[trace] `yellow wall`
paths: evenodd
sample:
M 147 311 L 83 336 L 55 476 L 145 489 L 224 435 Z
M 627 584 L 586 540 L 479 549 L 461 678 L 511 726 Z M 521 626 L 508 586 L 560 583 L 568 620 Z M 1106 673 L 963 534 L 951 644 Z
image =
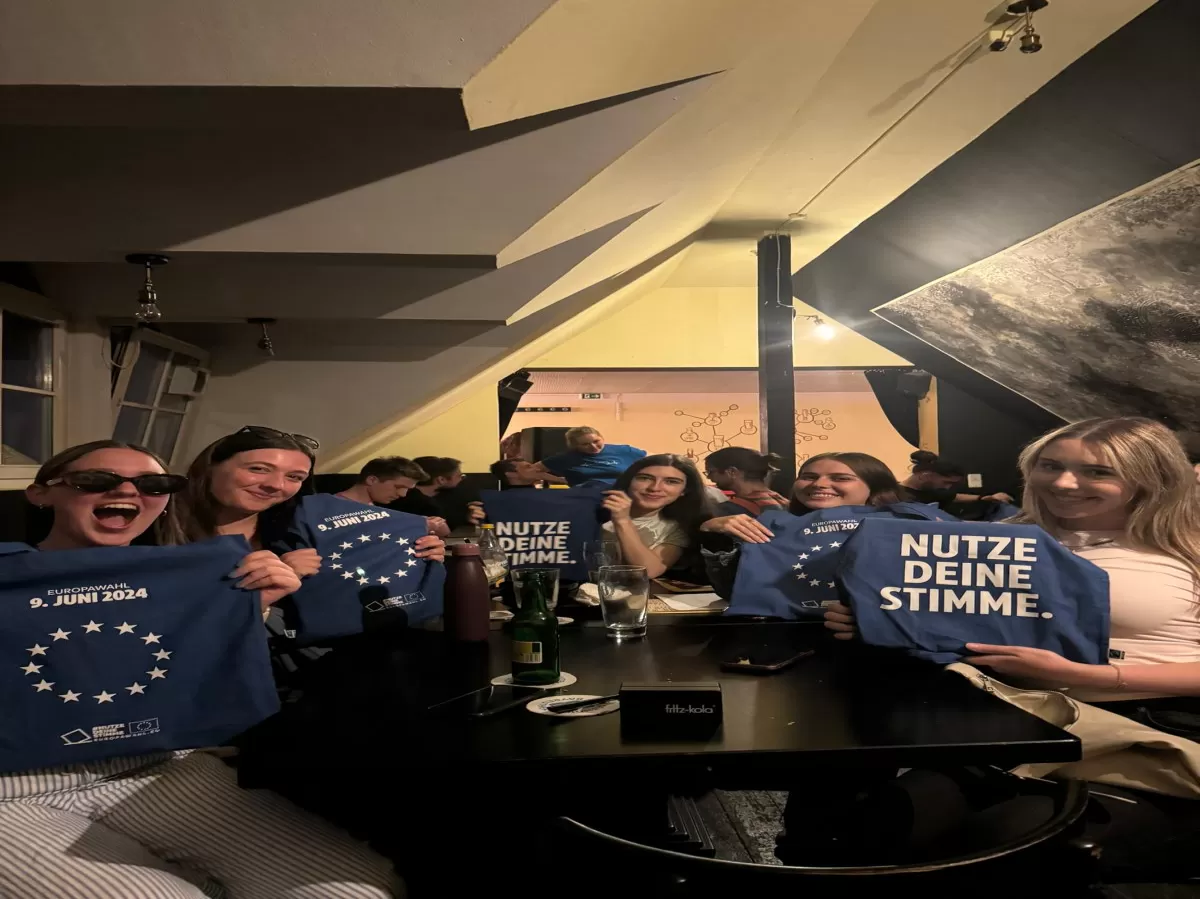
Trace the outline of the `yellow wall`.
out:
M 628 393 L 593 401 L 580 400 L 579 396 L 536 395 L 536 406 L 572 406 L 576 411 L 569 413 L 516 413 L 508 429 L 508 434 L 530 427 L 569 427 L 584 423 L 598 429 L 610 442 L 631 444 L 653 453 L 669 452 L 688 456 L 700 463 L 708 453 L 727 445 L 760 449 L 758 395 L 744 393 L 680 394 L 666 393 Z M 915 450 L 892 427 L 862 374 L 861 385 L 852 390 L 797 392 L 796 452 L 798 462 L 822 452 L 841 451 L 866 452 L 884 461 L 901 480 L 909 474 L 910 454 Z
M 527 364 L 537 368 L 706 368 L 757 366 L 757 299 L 754 287 L 699 288 L 659 288 L 617 309 L 614 313 Z M 830 341 L 816 339 L 811 323 L 796 319 L 794 357 L 796 366 L 810 368 L 855 367 L 910 364 L 904 359 L 856 333 L 830 320 L 837 333 Z M 816 310 L 797 301 L 798 314 L 816 314 Z
M 496 383 L 489 383 L 468 395 L 464 400 L 388 444 L 374 455 L 383 456 L 401 455 L 410 458 L 425 455 L 447 456 L 462 460 L 462 469 L 467 472 L 485 472 L 498 457 L 498 399 Z M 357 471 L 366 459 L 348 465 L 346 471 Z

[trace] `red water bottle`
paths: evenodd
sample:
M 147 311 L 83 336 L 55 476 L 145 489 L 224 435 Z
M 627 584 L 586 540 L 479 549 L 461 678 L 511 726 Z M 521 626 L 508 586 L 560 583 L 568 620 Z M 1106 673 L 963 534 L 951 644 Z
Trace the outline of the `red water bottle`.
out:
M 490 625 L 490 588 L 478 544 L 462 543 L 450 546 L 451 557 L 448 561 L 445 587 L 444 620 L 445 633 L 454 640 L 466 642 L 479 642 L 488 640 Z

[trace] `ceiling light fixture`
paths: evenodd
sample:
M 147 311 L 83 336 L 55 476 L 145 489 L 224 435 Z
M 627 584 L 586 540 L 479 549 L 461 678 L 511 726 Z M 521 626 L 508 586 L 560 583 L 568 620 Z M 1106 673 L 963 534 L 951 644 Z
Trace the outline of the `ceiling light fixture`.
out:
M 246 320 L 249 324 L 261 326 L 261 337 L 257 342 L 256 347 L 269 356 L 274 357 L 275 353 L 273 343 L 268 331 L 268 325 L 272 325 L 276 323 L 276 319 L 272 318 L 250 318 Z
M 145 281 L 138 294 L 139 309 L 134 313 L 135 320 L 141 325 L 155 323 L 161 320 L 163 314 L 157 303 L 157 296 L 152 276 L 153 268 L 157 266 L 163 266 L 170 262 L 170 257 L 159 254 L 138 253 L 126 255 L 126 261 L 131 264 L 144 267 Z
M 1049 0 L 1019 0 L 1007 6 L 1007 14 L 1015 18 L 1002 26 L 998 25 L 992 30 L 993 38 L 989 44 L 989 49 L 994 52 L 1001 52 L 1007 49 L 1016 31 L 1020 30 L 1020 52 L 1028 54 L 1039 52 L 1043 47 L 1041 38 L 1033 28 L 1033 13 L 1047 7 Z
M 827 341 L 833 339 L 836 335 L 836 329 L 819 315 L 811 314 L 813 315 L 798 315 L 795 317 L 805 319 L 811 321 L 815 325 L 813 333 L 818 339 Z

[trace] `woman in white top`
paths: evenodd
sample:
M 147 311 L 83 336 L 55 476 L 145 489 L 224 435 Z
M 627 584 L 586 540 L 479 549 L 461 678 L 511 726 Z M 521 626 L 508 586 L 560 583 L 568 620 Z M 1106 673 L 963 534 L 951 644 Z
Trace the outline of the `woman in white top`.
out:
M 711 516 L 705 485 L 694 465 L 684 457 L 668 454 L 646 456 L 635 462 L 617 480 L 612 491 L 607 491 L 602 506 L 609 512 L 611 520 L 603 526 L 606 531 L 614 533 L 620 545 L 625 563 L 646 568 L 649 578 L 659 577 L 679 562 L 691 544 L 700 524 Z
M 1176 436 L 1161 423 L 1142 418 L 1090 419 L 1066 425 L 1034 441 L 1022 453 L 1019 464 L 1025 481 L 1022 521 L 1036 523 L 1109 574 L 1111 632 L 1109 665 L 1090 665 L 1070 661 L 1049 650 L 1018 646 L 968 644 L 970 663 L 988 667 L 1000 675 L 1054 686 L 1085 702 L 1104 703 L 1171 697 L 1200 697 L 1200 497 L 1193 468 Z M 826 626 L 845 639 L 855 630 L 848 608 L 839 604 L 826 612 Z

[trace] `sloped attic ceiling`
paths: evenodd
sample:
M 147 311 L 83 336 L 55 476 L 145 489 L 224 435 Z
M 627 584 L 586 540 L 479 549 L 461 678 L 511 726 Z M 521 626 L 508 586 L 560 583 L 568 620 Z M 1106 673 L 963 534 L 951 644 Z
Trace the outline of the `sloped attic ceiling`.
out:
M 1039 17 L 1047 48 L 1038 55 L 974 53 L 999 13 L 993 0 L 654 0 L 343 0 L 265 0 L 261 3 L 97 0 L 0 1 L 0 258 L 33 261 L 44 289 L 73 313 L 127 314 L 128 252 L 160 250 L 175 257 L 161 281 L 172 326 L 266 316 L 297 322 L 299 335 L 354 357 L 361 322 L 393 317 L 431 323 L 466 319 L 502 328 L 562 305 L 551 319 L 576 312 L 563 299 L 599 298 L 648 261 L 688 245 L 670 286 L 752 281 L 754 239 L 807 203 L 794 258 L 819 252 L 961 147 L 1100 40 L 1148 6 L 1151 0 L 1055 0 Z M 463 370 L 467 335 L 446 327 L 444 341 L 430 348 L 408 393 L 373 406 L 380 427 L 422 406 Z M 396 348 L 394 377 L 403 377 L 412 349 Z M 357 437 L 339 433 L 319 435 L 331 446 Z M 228 330 L 210 330 L 218 358 Z M 388 353 L 374 340 L 369 358 Z

